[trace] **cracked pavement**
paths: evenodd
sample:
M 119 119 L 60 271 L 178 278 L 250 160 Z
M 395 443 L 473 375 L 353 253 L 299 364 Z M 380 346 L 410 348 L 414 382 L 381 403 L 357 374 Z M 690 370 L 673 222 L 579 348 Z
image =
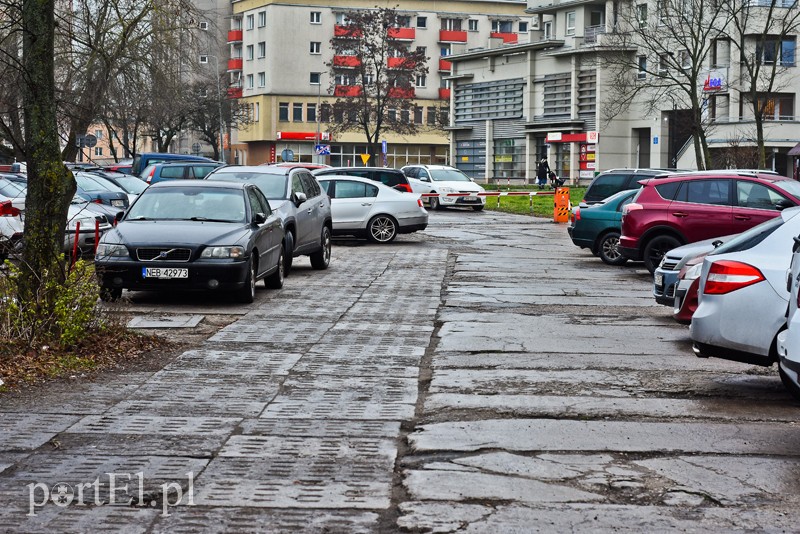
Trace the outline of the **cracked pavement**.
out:
M 790 513 L 797 508 L 800 429 L 795 423 L 796 408 L 774 370 L 718 360 L 701 360 L 692 355 L 687 328 L 671 321 L 669 308 L 657 305 L 650 294 L 650 278 L 641 266 L 609 267 L 571 244 L 564 227 L 546 220 L 496 213 L 432 212 L 430 228 L 386 247 L 339 241 L 330 270 L 315 273 L 301 257 L 282 291 L 259 290 L 255 305 L 219 305 L 212 299 L 193 303 L 191 313 L 229 313 L 236 319 L 156 372 L 107 373 L 92 380 L 73 380 L 65 387 L 42 388 L 33 396 L 0 395 L 0 532 L 391 532 L 682 531 L 796 531 Z M 187 313 L 167 297 L 150 296 L 139 307 L 161 312 Z

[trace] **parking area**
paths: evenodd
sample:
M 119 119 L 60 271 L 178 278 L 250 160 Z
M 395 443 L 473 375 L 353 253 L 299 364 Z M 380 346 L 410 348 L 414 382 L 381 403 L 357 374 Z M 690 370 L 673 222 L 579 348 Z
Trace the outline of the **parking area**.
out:
M 428 228 L 381 246 L 355 241 L 335 241 L 329 270 L 313 272 L 306 257 L 298 258 L 282 290 L 258 289 L 254 304 L 244 305 L 199 295 L 182 301 L 157 293 L 134 294 L 127 309 L 136 314 L 223 316 L 211 336 L 158 370 L 116 373 L 59 384 L 31 395 L 0 397 L 0 529 L 30 532 L 121 530 L 132 532 L 274 531 L 389 532 L 401 530 L 446 532 L 723 530 L 792 531 L 798 496 L 797 406 L 783 387 L 775 369 L 694 357 L 687 327 L 673 322 L 670 309 L 653 301 L 651 275 L 639 264 L 611 267 L 571 243 L 564 226 L 541 219 L 491 212 L 432 211 Z M 110 505 L 110 475 L 128 475 L 125 492 L 152 506 Z M 93 506 L 76 506 L 77 486 L 101 481 L 82 490 Z M 67 485 L 70 502 L 60 501 L 58 492 Z M 161 508 L 164 494 L 178 506 Z

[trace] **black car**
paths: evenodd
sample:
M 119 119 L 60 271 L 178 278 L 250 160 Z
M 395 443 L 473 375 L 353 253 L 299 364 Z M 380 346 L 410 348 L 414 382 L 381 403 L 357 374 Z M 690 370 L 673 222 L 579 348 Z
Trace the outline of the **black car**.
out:
M 256 186 L 242 183 L 201 181 L 178 181 L 155 184 L 144 191 L 114 229 L 104 234 L 97 249 L 95 261 L 104 300 L 113 300 L 121 296 L 122 289 L 137 290 L 211 290 L 223 293 L 233 292 L 239 301 L 250 303 L 254 300 L 256 281 L 263 278 L 267 287 L 278 288 L 283 286 L 284 270 L 283 227 L 279 216 L 272 212 L 268 201 Z
M 612 169 L 601 173 L 595 177 L 586 190 L 582 203 L 590 205 L 598 203 L 607 198 L 621 191 L 636 189 L 640 187 L 638 183 L 640 180 L 652 178 L 658 175 L 665 175 L 668 171 L 661 169 L 646 169 L 625 168 L 621 169 Z
M 412 193 L 412 189 L 407 177 L 400 170 L 381 167 L 335 167 L 333 168 L 324 168 L 313 171 L 314 175 L 319 177 L 329 175 L 341 175 L 361 177 L 382 183 L 399 191 Z
M 77 184 L 77 194 L 93 202 L 108 205 L 121 210 L 127 209 L 130 203 L 128 193 L 120 187 L 115 185 L 108 181 L 90 173 L 81 171 L 73 173 Z

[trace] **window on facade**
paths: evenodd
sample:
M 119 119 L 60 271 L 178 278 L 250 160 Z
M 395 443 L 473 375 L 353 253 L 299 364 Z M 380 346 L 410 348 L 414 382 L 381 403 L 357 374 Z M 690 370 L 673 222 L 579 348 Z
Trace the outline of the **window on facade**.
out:
M 692 63 L 691 56 L 688 50 L 681 50 L 679 53 L 679 61 L 682 69 L 689 69 Z
M 246 48 L 246 59 L 249 60 L 253 60 L 254 58 L 254 46 L 252 45 L 247 45 Z
M 522 21 L 518 23 L 519 33 L 528 33 L 529 23 L 524 21 Z
M 566 35 L 570 36 L 575 35 L 576 25 L 576 12 L 571 11 L 566 14 Z
M 258 58 L 264 58 L 266 54 L 266 43 L 263 41 L 258 43 Z
M 756 48 L 758 57 L 763 64 L 771 65 L 776 63 L 783 66 L 795 66 L 796 41 L 796 37 L 786 37 L 782 39 L 770 36 L 765 39 L 763 43 L 758 43 Z
M 396 27 L 400 27 L 407 28 L 411 27 L 411 17 L 409 16 L 398 16 L 396 19 Z
M 645 79 L 647 75 L 647 60 L 646 56 L 638 56 L 637 61 L 638 68 L 637 77 L 639 79 Z
M 416 27 L 419 28 L 427 28 L 427 17 L 421 16 L 417 16 L 416 19 Z
M 94 132 L 95 137 L 98 139 L 102 139 L 103 137 L 103 131 L 99 129 L 96 129 Z
M 416 47 L 416 53 L 422 56 L 428 57 L 427 56 L 427 48 L 423 46 L 420 46 Z
M 266 76 L 265 72 L 259 72 L 258 75 L 258 87 L 262 87 L 261 88 L 265 87 L 266 83 Z
M 725 67 L 730 65 L 730 40 L 722 38 L 724 39 L 717 39 L 712 43 L 711 54 L 712 67 Z
M 721 122 L 726 122 L 729 120 L 730 110 L 729 95 L 725 94 L 716 94 L 710 96 L 709 103 L 709 108 L 712 121 Z
M 325 123 L 329 122 L 332 114 L 332 108 L 330 104 L 322 104 L 320 107 L 320 122 L 325 122 Z
M 246 16 L 246 26 L 245 26 L 247 30 L 251 30 L 254 29 L 254 15 L 251 14 Z
M 307 104 L 306 120 L 309 122 L 316 122 L 317 118 L 316 109 L 316 104 L 311 103 Z
M 266 11 L 260 11 L 258 14 L 258 27 L 262 27 L 266 26 Z
M 348 74 L 337 74 L 335 77 L 335 85 L 350 86 L 354 85 L 354 79 L 352 75 Z
M 668 54 L 662 54 L 659 58 L 659 73 L 663 75 L 668 74 L 669 70 L 669 59 L 670 59 Z
M 543 29 L 544 39 L 551 39 L 553 36 L 553 26 L 552 21 L 548 21 L 543 23 Z
M 295 122 L 301 122 L 303 119 L 303 103 L 294 103 L 292 109 L 292 120 Z
M 476 19 L 469 19 L 468 22 L 468 30 L 471 31 L 478 31 L 478 22 L 480 22 Z
M 440 55 L 443 57 L 449 56 L 452 53 L 450 45 L 442 45 L 440 49 Z
M 321 42 L 310 42 L 310 53 L 313 54 L 320 54 L 321 52 Z
M 765 121 L 794 120 L 794 94 L 763 94 L 758 96 L 757 105 L 762 110 L 762 116 Z
M 638 4 L 636 7 L 636 11 L 639 28 L 647 28 L 648 11 L 648 4 Z
M 426 87 L 427 81 L 427 77 L 424 75 L 417 75 L 415 81 L 415 87 L 419 88 L 423 88 Z
M 317 11 L 313 11 L 311 12 L 310 13 L 310 23 L 313 24 L 321 24 L 321 12 Z
M 285 102 L 279 102 L 279 121 L 289 121 L 289 103 Z
M 668 16 L 668 4 L 669 0 L 657 0 L 656 5 L 658 19 L 660 24 L 665 24 L 667 20 Z
M 102 156 L 103 154 L 103 149 L 102 147 L 98 147 L 96 146 L 94 150 L 94 155 L 97 156 Z
M 513 21 L 507 20 L 492 20 L 492 27 L 491 31 L 498 33 L 513 33 Z
M 336 16 L 336 25 L 342 26 L 346 26 L 350 24 L 350 20 L 347 17 L 345 13 L 337 13 Z
M 310 75 L 309 79 L 309 83 L 313 85 L 319 85 L 320 83 L 320 73 L 318 72 L 311 72 Z
M 400 121 L 403 123 L 409 123 L 410 121 L 410 110 L 408 109 L 402 109 L 400 113 Z
M 396 122 L 397 118 L 397 110 L 394 108 L 389 108 L 387 112 L 387 117 L 390 122 Z
M 523 111 L 523 88 L 526 84 L 522 78 L 458 85 L 458 97 L 455 101 L 455 115 L 456 122 L 470 121 L 483 119 L 518 118 L 522 117 Z M 563 85 L 568 96 L 571 91 L 570 82 L 571 76 L 566 74 Z M 544 102 L 552 101 L 551 95 L 545 91 Z M 569 110 L 568 101 L 565 105 L 568 114 Z
M 246 88 L 251 90 L 254 86 L 254 77 L 251 73 L 246 76 Z
M 458 31 L 462 31 L 462 19 L 454 18 L 441 18 L 441 30 Z
M 414 111 L 414 123 L 418 124 L 422 124 L 423 120 L 423 108 L 420 106 L 415 106 Z
M 432 106 L 428 106 L 427 108 L 427 112 L 426 121 L 428 125 L 436 125 L 436 121 L 437 111 L 436 107 Z

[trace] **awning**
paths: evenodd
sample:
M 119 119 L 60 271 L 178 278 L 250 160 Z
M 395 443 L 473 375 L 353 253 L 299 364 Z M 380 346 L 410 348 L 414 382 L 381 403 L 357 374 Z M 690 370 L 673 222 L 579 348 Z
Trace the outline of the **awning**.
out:
M 800 156 L 800 143 L 798 143 L 798 144 L 788 151 L 788 155 L 793 156 Z

